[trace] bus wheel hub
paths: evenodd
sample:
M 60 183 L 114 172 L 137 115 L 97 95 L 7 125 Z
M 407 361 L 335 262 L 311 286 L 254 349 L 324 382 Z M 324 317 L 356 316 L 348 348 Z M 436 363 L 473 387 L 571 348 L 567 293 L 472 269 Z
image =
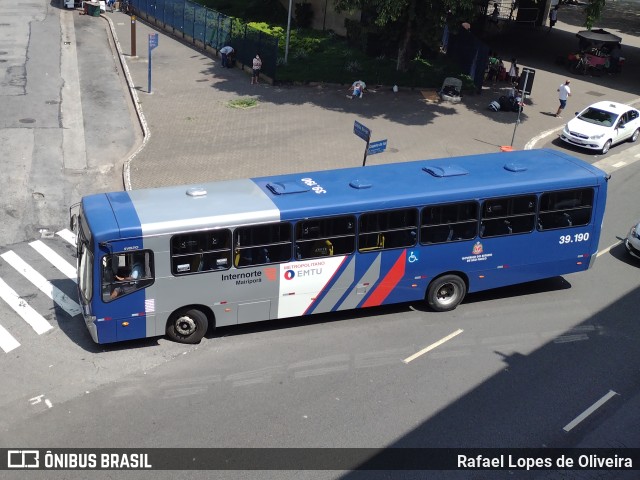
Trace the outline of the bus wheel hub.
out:
M 196 329 L 196 325 L 193 319 L 186 317 L 182 317 L 177 320 L 175 326 L 176 330 L 178 334 L 186 336 L 192 334 Z

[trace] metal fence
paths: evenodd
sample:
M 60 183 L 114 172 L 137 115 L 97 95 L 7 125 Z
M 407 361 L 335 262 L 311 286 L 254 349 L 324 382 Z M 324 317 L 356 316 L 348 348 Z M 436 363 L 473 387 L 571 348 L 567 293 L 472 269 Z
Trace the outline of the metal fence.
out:
M 237 19 L 187 0 L 131 0 L 135 14 L 148 22 L 156 25 L 169 32 L 205 49 L 210 48 L 216 51 L 228 44 L 234 48 L 236 61 L 251 68 L 253 59 L 258 53 L 262 60 L 261 72 L 275 80 L 276 75 L 278 52 L 278 38 L 251 27 Z

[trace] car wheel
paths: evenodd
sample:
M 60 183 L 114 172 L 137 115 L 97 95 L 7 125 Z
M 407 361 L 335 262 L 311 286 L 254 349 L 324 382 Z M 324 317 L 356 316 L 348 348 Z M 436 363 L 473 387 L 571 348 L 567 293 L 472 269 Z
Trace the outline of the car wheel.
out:
M 465 296 L 467 288 L 465 283 L 461 278 L 456 275 L 444 275 L 432 281 L 428 289 L 427 296 L 427 301 L 429 305 L 433 310 L 441 312 L 453 310 L 461 303 Z
M 637 128 L 633 134 L 630 139 L 630 142 L 633 143 L 637 141 L 637 140 L 640 135 L 640 128 Z
M 208 326 L 208 320 L 206 314 L 197 309 L 184 309 L 173 314 L 167 323 L 166 333 L 169 338 L 180 343 L 195 344 L 200 342 L 207 330 Z
M 604 145 L 602 149 L 602 153 L 603 155 L 607 153 L 609 150 L 611 146 L 612 142 L 611 140 L 607 140 L 607 141 Z

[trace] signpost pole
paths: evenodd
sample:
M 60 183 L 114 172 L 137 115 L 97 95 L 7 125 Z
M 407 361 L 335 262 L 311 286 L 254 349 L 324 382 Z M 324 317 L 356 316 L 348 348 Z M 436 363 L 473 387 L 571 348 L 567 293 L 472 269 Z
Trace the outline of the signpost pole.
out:
M 148 94 L 152 93 L 151 85 L 152 59 L 152 34 L 149 34 L 148 45 Z
M 528 68 L 525 72 L 525 78 L 522 93 L 521 101 L 518 107 L 518 114 L 514 129 L 510 146 L 513 146 L 514 141 L 517 127 L 520 122 L 520 118 L 523 106 L 526 96 L 526 91 L 528 83 L 529 71 Z
M 148 34 L 148 93 L 151 94 L 152 92 L 151 83 L 152 73 L 151 75 L 152 69 L 152 50 L 158 46 L 158 32 L 153 34 Z
M 131 15 L 131 54 L 132 58 L 137 56 L 136 51 L 136 19 L 135 15 Z
M 366 163 L 367 157 L 370 141 L 370 136 L 366 141 L 366 145 L 364 153 L 363 162 L 362 166 L 364 167 Z

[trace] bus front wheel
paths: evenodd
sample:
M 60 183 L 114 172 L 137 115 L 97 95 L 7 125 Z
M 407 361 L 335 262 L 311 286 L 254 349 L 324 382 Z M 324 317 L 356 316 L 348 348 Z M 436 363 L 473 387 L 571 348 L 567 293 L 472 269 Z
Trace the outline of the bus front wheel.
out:
M 459 276 L 450 274 L 451 275 L 444 275 L 432 281 L 427 292 L 427 301 L 429 305 L 433 310 L 441 312 L 453 310 L 462 302 L 466 294 L 466 284 Z
M 167 336 L 171 339 L 177 342 L 191 344 L 195 344 L 200 342 L 207 330 L 208 326 L 207 316 L 201 311 L 197 309 L 187 309 L 176 312 L 169 320 L 166 330 Z

